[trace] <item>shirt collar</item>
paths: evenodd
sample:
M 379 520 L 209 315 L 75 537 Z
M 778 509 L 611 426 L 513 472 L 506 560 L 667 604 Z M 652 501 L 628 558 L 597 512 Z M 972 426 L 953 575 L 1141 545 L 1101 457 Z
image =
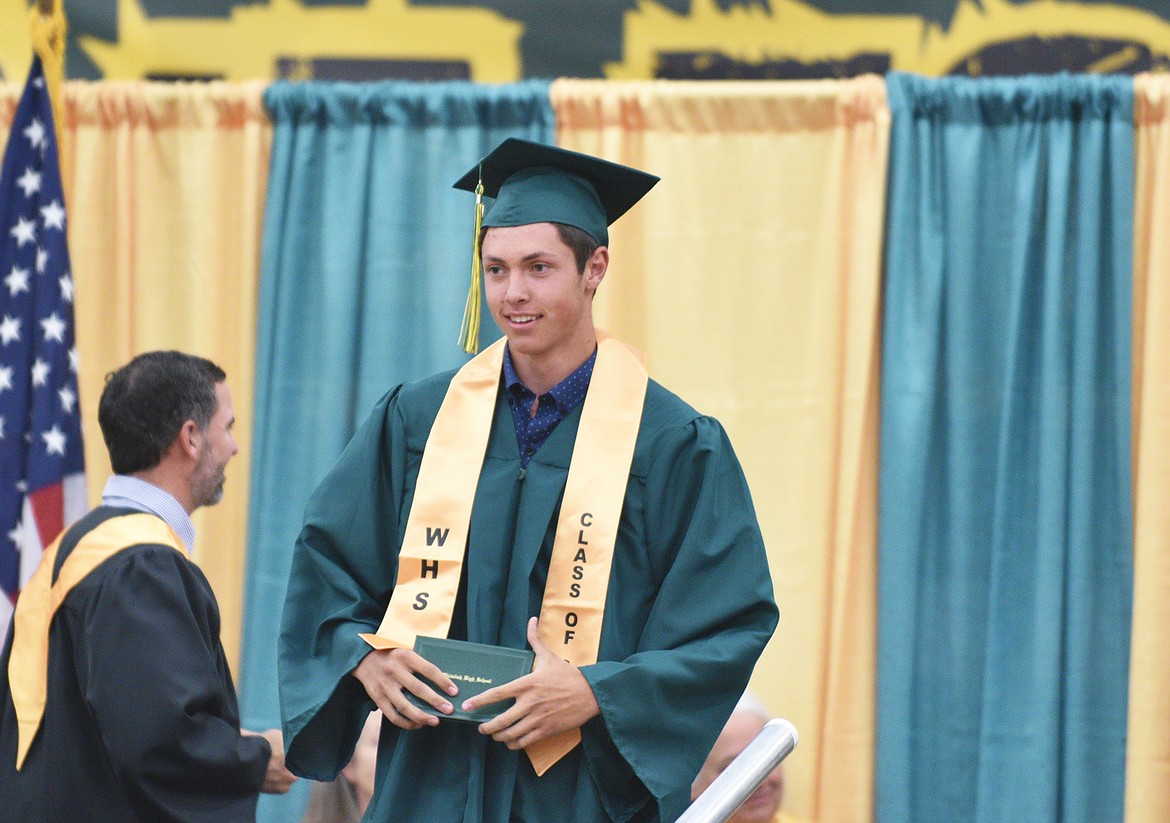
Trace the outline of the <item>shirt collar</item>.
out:
M 510 391 L 515 391 L 521 389 L 528 391 L 520 380 L 515 371 L 510 354 L 510 349 L 506 345 L 505 349 L 503 363 L 503 376 L 506 388 Z
M 102 505 L 132 509 L 153 514 L 162 519 L 181 538 L 188 553 L 192 551 L 195 538 L 195 530 L 191 518 L 177 499 L 161 488 L 136 477 L 125 475 L 113 475 L 106 482 L 102 495 Z
M 596 346 L 589 358 L 563 380 L 547 392 L 553 399 L 562 412 L 566 413 L 576 407 L 586 395 L 596 361 L 597 351 Z M 516 373 L 509 350 L 506 346 L 504 355 L 503 376 L 505 387 L 513 395 L 525 393 L 530 396 L 536 396 L 532 390 L 525 386 Z

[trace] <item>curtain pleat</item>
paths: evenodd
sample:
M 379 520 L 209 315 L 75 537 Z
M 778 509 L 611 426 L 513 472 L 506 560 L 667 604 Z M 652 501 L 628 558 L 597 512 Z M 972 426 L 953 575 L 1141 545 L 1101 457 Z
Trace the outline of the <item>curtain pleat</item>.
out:
M 1170 78 L 1160 75 L 1139 75 L 1135 80 L 1136 165 L 1134 255 L 1133 422 L 1134 542 L 1134 607 L 1131 649 L 1125 817 L 1127 823 L 1159 823 L 1170 819 L 1170 673 L 1170 643 L 1166 643 L 1166 628 L 1170 623 L 1170 465 L 1170 305 Z
M 766 541 L 783 619 L 757 670 L 752 685 L 773 711 L 791 719 L 801 731 L 800 755 L 786 763 L 786 808 L 807 819 L 856 823 L 872 819 L 874 611 L 879 282 L 889 119 L 881 79 L 866 76 L 855 80 L 800 83 L 623 83 L 557 80 L 552 89 L 560 145 L 643 168 L 664 178 L 611 232 L 612 266 L 596 300 L 598 322 L 648 353 L 651 376 L 726 426 L 748 477 Z
M 884 302 L 880 500 L 877 816 L 884 823 L 1119 821 L 1122 816 L 1132 574 L 1130 419 L 1131 258 L 1133 175 L 1132 82 L 1118 77 L 1055 77 L 987 81 L 933 80 L 895 74 L 887 77 L 893 120 Z

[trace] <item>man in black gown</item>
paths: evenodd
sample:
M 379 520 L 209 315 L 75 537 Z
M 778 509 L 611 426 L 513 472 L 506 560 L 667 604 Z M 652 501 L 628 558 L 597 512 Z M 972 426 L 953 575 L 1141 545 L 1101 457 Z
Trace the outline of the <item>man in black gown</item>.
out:
M 0 822 L 209 821 L 220 823 L 254 820 L 258 792 L 285 792 L 295 778 L 283 767 L 283 742 L 278 729 L 258 734 L 241 731 L 236 696 L 220 636 L 220 615 L 209 582 L 188 555 L 195 537 L 190 512 L 222 499 L 225 466 L 238 449 L 230 431 L 235 418 L 223 371 L 208 360 L 176 352 L 149 352 L 109 376 L 99 405 L 99 420 L 115 473 L 104 487 L 102 503 L 51 544 L 18 601 L 0 663 Z

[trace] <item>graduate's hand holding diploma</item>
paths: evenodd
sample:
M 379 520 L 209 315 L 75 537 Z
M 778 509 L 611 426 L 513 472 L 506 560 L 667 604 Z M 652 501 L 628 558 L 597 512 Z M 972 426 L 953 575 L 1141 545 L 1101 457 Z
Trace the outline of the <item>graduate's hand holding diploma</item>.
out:
M 427 726 L 438 725 L 439 719 L 415 706 L 406 697 L 403 691 L 408 691 L 446 715 L 454 709 L 449 700 L 418 678 L 424 677 L 444 689 L 451 698 L 458 694 L 458 688 L 439 668 L 410 649 L 396 648 L 387 650 L 371 650 L 351 673 L 362 683 L 369 696 L 392 724 L 403 729 L 412 730 Z
M 271 753 L 263 782 L 260 792 L 272 794 L 283 794 L 289 791 L 290 787 L 298 778 L 285 767 L 284 749 L 282 732 L 278 729 L 271 729 L 261 732 L 256 732 L 244 729 L 240 731 L 244 735 L 264 737 L 269 743 L 271 748 Z
M 533 672 L 503 685 L 488 690 L 464 702 L 463 708 L 469 711 L 514 697 L 515 704 L 495 718 L 478 726 L 480 731 L 514 750 L 524 748 L 539 741 L 579 727 L 601 712 L 592 689 L 579 669 L 550 650 L 538 637 L 538 618 L 531 617 L 527 631 L 528 641 L 536 656 Z

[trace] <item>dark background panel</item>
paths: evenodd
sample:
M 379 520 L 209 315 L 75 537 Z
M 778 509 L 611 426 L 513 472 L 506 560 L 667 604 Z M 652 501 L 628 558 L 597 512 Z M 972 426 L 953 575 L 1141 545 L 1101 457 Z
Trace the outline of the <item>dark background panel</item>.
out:
M 480 8 L 494 11 L 525 26 L 520 44 L 523 77 L 601 77 L 606 63 L 622 61 L 624 13 L 636 7 L 634 0 L 407 0 L 412 6 Z M 1152 53 L 1147 45 L 1074 36 L 1066 38 L 1025 37 L 989 45 L 958 62 L 949 73 L 990 75 L 1036 72 L 1102 70 L 1098 67 L 1130 73 L 1166 67 L 1166 55 Z M 888 60 L 877 43 L 869 53 L 849 55 L 809 64 L 780 55 L 758 64 L 745 63 L 716 50 L 697 52 L 660 54 L 656 76 L 717 79 L 738 78 L 776 79 L 849 76 L 868 71 L 882 71 Z M 65 0 L 70 26 L 66 70 L 71 78 L 100 79 L 101 72 L 78 45 L 77 38 L 84 34 L 114 43 L 118 38 L 118 0 Z M 411 80 L 453 77 L 461 70 L 443 61 L 415 61 L 419 74 L 387 53 L 385 61 L 361 61 L 347 67 L 325 56 L 291 67 L 273 67 L 278 74 L 353 79 L 408 76 Z M 948 29 L 953 21 L 961 0 L 803 0 L 809 5 L 830 14 L 915 15 Z M 138 0 L 148 18 L 228 18 L 234 8 L 251 4 L 251 0 Z M 1170 21 L 1169 0 L 1080 0 L 1087 4 L 1143 9 Z M 721 10 L 742 7 L 773 11 L 771 0 L 716 0 Z M 690 14 L 693 0 L 656 0 L 658 5 L 680 15 Z M 301 0 L 308 5 L 362 6 L 368 0 Z M 1033 0 L 1009 0 L 1017 5 L 1027 5 Z

